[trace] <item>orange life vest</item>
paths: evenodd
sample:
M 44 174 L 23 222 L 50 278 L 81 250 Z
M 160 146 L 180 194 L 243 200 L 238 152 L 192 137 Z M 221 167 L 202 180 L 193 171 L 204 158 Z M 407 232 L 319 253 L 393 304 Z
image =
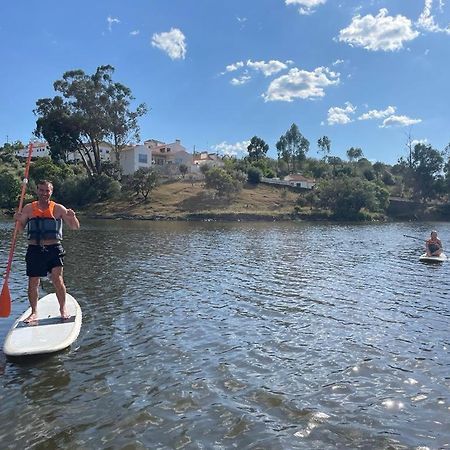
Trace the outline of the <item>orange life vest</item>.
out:
M 50 201 L 48 207 L 44 210 L 40 209 L 38 200 L 32 203 L 32 216 L 27 223 L 27 238 L 30 240 L 35 240 L 38 244 L 42 240 L 62 240 L 62 219 L 55 219 L 54 214 L 55 202 Z

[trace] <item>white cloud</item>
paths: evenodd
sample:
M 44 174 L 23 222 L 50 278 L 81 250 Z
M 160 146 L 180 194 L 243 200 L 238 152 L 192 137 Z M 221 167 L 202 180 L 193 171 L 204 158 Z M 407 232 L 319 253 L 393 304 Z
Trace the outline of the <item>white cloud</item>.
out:
M 347 124 L 354 120 L 349 116 L 355 113 L 356 109 L 350 102 L 345 102 L 345 108 L 337 107 L 333 107 L 329 108 L 328 113 L 327 121 L 329 125 L 334 125 L 338 124 L 342 125 Z
M 408 126 L 416 124 L 421 122 L 423 120 L 419 119 L 413 119 L 403 115 L 402 116 L 392 115 L 384 120 L 382 125 L 380 126 L 381 128 L 396 127 Z
M 394 114 L 396 110 L 396 107 L 392 106 L 388 106 L 385 110 L 371 110 L 366 113 L 362 114 L 358 119 L 359 120 L 366 120 L 381 119 Z
M 287 68 L 286 64 L 280 61 L 275 60 L 271 60 L 267 62 L 263 61 L 255 61 L 247 60 L 247 66 L 255 70 L 259 70 L 267 77 L 279 72 Z
M 385 51 L 394 51 L 402 49 L 405 42 L 415 39 L 420 34 L 413 29 L 411 21 L 406 17 L 399 15 L 395 16 L 388 16 L 388 10 L 383 8 L 379 12 L 378 16 L 367 15 L 363 17 L 359 15 L 353 17 L 351 24 L 346 28 L 342 29 L 339 34 L 339 41 L 347 43 L 352 46 L 362 47 L 367 50 L 376 51 L 380 50 Z
M 177 28 L 172 28 L 169 32 L 165 32 L 158 34 L 155 33 L 152 38 L 152 46 L 156 47 L 167 53 L 172 60 L 177 59 L 184 59 L 186 54 L 186 48 L 185 37 L 181 30 Z
M 233 78 L 230 82 L 231 84 L 235 86 L 242 85 L 247 83 L 251 80 L 251 76 L 247 75 L 242 75 L 242 76 L 235 78 Z
M 432 14 L 433 0 L 425 0 L 424 8 L 416 23 L 418 27 L 430 32 L 444 32 L 450 35 L 450 24 L 446 28 L 442 28 L 436 24 L 434 17 Z M 439 2 L 439 7 L 442 11 L 443 2 Z
M 134 30 L 129 33 L 131 36 L 136 36 L 140 34 L 140 31 L 138 30 Z
M 225 141 L 221 143 L 213 146 L 212 147 L 213 150 L 220 154 L 230 156 L 242 156 L 248 153 L 247 148 L 251 141 L 246 141 L 238 142 L 234 144 L 229 144 Z
M 121 22 L 120 21 L 118 18 L 114 18 L 110 16 L 108 16 L 106 20 L 107 20 L 108 24 L 108 29 L 111 33 L 113 24 L 117 24 Z
M 226 72 L 231 72 L 236 71 L 244 66 L 244 62 L 240 61 L 226 66 Z
M 315 8 L 321 4 L 325 4 L 327 0 L 285 0 L 285 4 L 288 5 L 299 5 L 299 10 L 298 10 L 301 15 L 308 15 L 313 13 Z
M 332 85 L 336 85 L 340 83 L 339 74 L 322 67 L 317 67 L 314 71 L 310 72 L 296 68 L 291 69 L 288 73 L 273 80 L 270 84 L 266 92 L 263 96 L 266 101 L 286 101 L 291 102 L 297 98 L 304 99 L 322 97 L 325 95 L 324 88 Z
M 344 62 L 344 60 L 340 59 L 338 59 L 332 63 L 333 66 L 340 65 L 338 64 L 343 64 Z

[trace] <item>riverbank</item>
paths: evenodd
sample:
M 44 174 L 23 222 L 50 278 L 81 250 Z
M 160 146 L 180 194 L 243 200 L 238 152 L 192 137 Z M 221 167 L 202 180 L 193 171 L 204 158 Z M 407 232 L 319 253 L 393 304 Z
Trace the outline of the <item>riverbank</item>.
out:
M 89 218 L 139 220 L 198 221 L 218 220 L 223 221 L 272 221 L 303 220 L 317 221 L 332 220 L 330 212 L 308 206 L 299 207 L 298 203 L 299 193 L 291 189 L 262 184 L 254 185 L 246 184 L 240 192 L 231 200 L 225 198 L 215 197 L 205 189 L 202 182 L 190 182 L 181 180 L 160 185 L 151 192 L 147 200 L 133 197 L 103 202 L 83 208 L 75 208 L 78 214 Z M 386 215 L 380 214 L 371 216 L 374 221 L 414 221 L 418 220 L 437 221 L 450 221 L 450 213 L 448 205 L 426 205 L 400 198 L 391 198 L 389 207 Z M 4 215 L 9 216 L 13 215 L 12 211 L 3 211 Z

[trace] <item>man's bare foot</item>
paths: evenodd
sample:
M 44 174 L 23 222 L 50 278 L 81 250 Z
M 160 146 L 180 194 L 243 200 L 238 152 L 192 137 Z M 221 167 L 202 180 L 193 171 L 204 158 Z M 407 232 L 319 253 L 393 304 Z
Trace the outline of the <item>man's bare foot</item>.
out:
M 71 317 L 69 313 L 67 313 L 66 309 L 65 311 L 65 307 L 63 310 L 60 310 L 61 315 L 61 319 L 63 320 L 67 320 Z
M 31 323 L 37 321 L 38 318 L 36 313 L 33 313 L 31 314 L 25 319 L 24 320 L 25 323 Z

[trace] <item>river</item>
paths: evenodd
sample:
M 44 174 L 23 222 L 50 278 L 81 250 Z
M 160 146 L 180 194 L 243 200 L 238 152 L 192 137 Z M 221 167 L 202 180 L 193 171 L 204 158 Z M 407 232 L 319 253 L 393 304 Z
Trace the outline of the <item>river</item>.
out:
M 450 246 L 450 223 L 411 223 L 377 224 L 162 222 L 140 221 L 83 221 L 79 232 L 66 231 L 64 242 L 66 250 L 65 280 L 69 291 L 79 302 L 84 313 L 81 334 L 72 348 L 50 356 L 13 361 L 0 354 L 0 448 L 85 449 L 331 449 L 340 448 L 385 449 L 438 449 L 450 446 L 450 261 L 437 266 L 418 262 L 423 243 L 404 236 L 427 237 L 431 228 L 437 228 L 442 240 Z M 26 309 L 25 240 L 21 237 L 17 246 L 9 286 L 13 302 L 11 317 L 0 320 L 0 344 L 16 317 Z M 0 267 L 4 272 L 12 230 L 12 221 L 0 220 Z M 42 294 L 51 292 L 51 285 L 44 280 Z

